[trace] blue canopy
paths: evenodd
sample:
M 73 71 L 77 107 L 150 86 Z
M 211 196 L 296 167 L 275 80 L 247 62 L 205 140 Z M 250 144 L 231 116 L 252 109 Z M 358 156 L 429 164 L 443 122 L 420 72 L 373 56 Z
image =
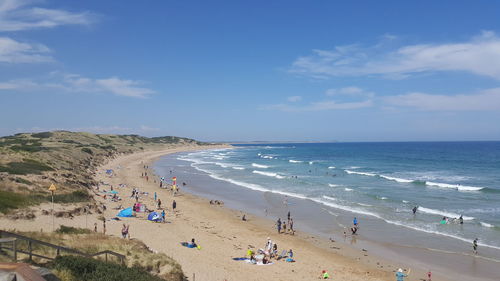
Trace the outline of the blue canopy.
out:
M 133 212 L 131 207 L 124 209 L 120 211 L 117 215 L 119 217 L 131 217 L 133 216 Z
M 114 194 L 118 194 L 118 192 L 114 190 L 110 191 L 109 192 L 109 193 Z
M 155 222 L 161 221 L 162 218 L 161 215 L 155 212 L 151 212 L 148 216 L 148 220 L 153 221 L 157 221 Z

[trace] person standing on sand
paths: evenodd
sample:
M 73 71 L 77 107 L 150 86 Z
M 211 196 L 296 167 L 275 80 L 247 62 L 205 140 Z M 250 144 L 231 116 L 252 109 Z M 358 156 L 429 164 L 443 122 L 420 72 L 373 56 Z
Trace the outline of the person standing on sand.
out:
M 94 223 L 94 232 L 98 233 L 97 232 L 97 223 Z
M 276 225 L 278 232 L 279 235 L 281 232 L 281 220 L 279 217 L 276 223 Z
M 354 217 L 353 221 L 353 225 L 356 226 L 358 225 L 358 221 L 356 217 Z
M 104 217 L 103 219 L 103 233 L 105 236 L 106 232 L 106 221 Z
M 154 197 L 155 203 L 157 200 L 157 194 L 158 193 L 154 192 Z
M 294 225 L 293 220 L 294 219 L 290 218 L 289 225 L 289 229 L 292 235 L 294 235 L 294 231 L 295 232 L 293 228 Z
M 426 280 L 428 281 L 432 281 L 432 273 L 430 269 L 427 274 L 428 279 Z
M 162 210 L 162 214 L 161 212 L 162 218 L 162 222 L 165 222 L 166 221 L 165 217 L 166 213 L 165 215 L 165 210 Z
M 161 205 L 162 203 L 160 199 L 158 199 L 157 204 L 158 207 L 156 208 L 161 209 Z
M 173 212 L 175 212 L 175 210 L 177 206 L 177 204 L 175 200 L 173 200 L 172 205 Z

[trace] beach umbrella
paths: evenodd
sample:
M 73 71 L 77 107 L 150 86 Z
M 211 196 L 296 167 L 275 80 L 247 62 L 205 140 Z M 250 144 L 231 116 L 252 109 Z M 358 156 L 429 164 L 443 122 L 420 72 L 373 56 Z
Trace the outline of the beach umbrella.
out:
M 131 207 L 124 209 L 120 211 L 117 215 L 119 217 L 131 217 L 133 216 L 133 212 Z

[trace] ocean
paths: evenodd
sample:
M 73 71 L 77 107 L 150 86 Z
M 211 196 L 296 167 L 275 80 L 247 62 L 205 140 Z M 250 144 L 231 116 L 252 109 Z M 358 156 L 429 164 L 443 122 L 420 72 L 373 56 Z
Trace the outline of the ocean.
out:
M 182 153 L 170 156 L 158 162 L 156 168 L 159 173 L 165 175 L 169 169 L 183 170 L 185 178 L 190 178 L 189 173 L 207 176 L 236 192 L 244 190 L 262 193 L 276 194 L 286 204 L 293 204 L 299 200 L 307 200 L 326 212 L 322 215 L 331 216 L 332 229 L 349 227 L 353 217 L 369 220 L 373 230 L 378 226 L 381 233 L 389 226 L 414 234 L 412 243 L 403 237 L 395 239 L 396 233 L 389 238 L 379 234 L 379 240 L 421 246 L 423 242 L 427 248 L 437 248 L 445 244 L 448 251 L 456 243 L 462 251 L 467 251 L 473 239 L 478 238 L 480 247 L 489 249 L 495 258 L 500 248 L 500 142 L 390 142 L 384 143 L 345 143 L 239 144 L 233 149 L 220 149 Z M 443 216 L 451 219 L 446 225 L 441 223 Z M 463 225 L 454 219 L 463 216 Z M 414 216 L 412 208 L 416 206 L 418 210 Z M 330 223 L 327 218 L 321 224 Z M 442 242 L 441 238 L 446 238 L 446 244 Z

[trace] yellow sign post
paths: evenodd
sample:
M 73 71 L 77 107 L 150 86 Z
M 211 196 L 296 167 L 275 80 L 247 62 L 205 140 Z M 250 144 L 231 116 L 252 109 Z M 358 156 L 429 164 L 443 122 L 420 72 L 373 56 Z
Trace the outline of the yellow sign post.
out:
M 57 189 L 55 185 L 52 183 L 48 189 L 50 192 L 51 190 L 52 206 L 52 216 L 53 220 L 52 225 L 52 232 L 54 232 L 54 227 L 55 221 L 54 223 L 55 218 L 54 213 L 54 193 Z

